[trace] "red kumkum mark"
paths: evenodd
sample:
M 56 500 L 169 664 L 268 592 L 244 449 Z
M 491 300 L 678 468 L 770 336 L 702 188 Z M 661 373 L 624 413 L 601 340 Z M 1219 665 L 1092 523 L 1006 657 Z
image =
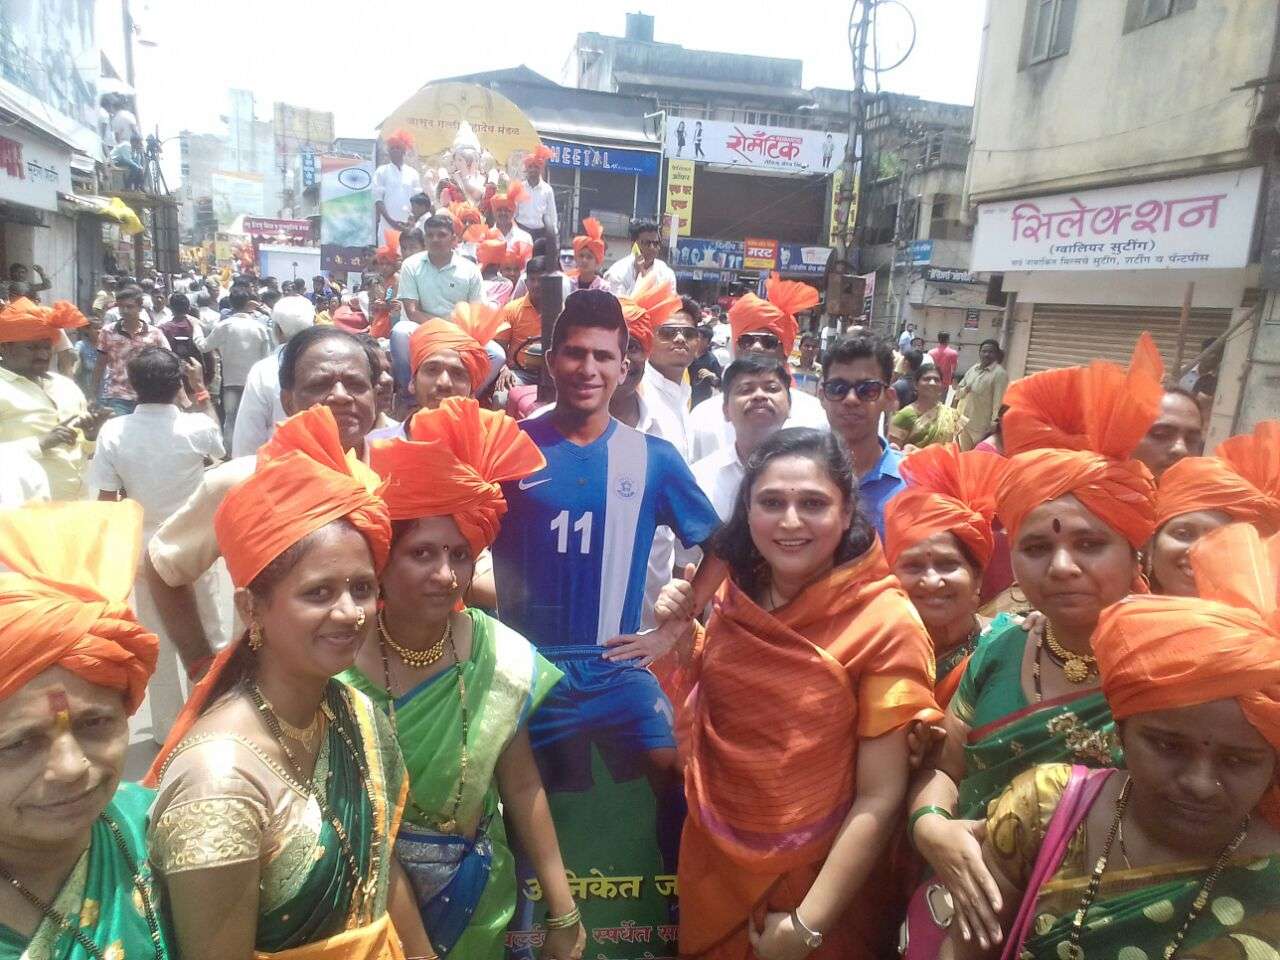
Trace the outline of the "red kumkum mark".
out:
M 47 697 L 50 710 L 54 717 L 56 729 L 60 732 L 64 732 L 70 729 L 71 724 L 70 717 L 70 705 L 65 691 L 61 690 L 48 692 Z

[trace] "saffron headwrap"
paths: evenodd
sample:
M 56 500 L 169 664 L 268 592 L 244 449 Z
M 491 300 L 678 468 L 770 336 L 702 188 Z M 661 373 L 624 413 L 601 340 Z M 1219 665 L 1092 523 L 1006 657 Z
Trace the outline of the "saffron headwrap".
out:
M 1208 533 L 1191 548 L 1190 557 L 1199 597 L 1149 596 L 1130 597 L 1103 610 L 1091 643 L 1098 661 L 1102 689 L 1117 721 L 1141 713 L 1191 706 L 1229 697 L 1236 699 L 1249 723 L 1280 752 L 1280 612 L 1277 608 L 1277 592 L 1280 581 L 1280 537 L 1262 538 L 1251 524 L 1233 524 Z M 1280 779 L 1263 800 L 1262 811 L 1273 825 L 1280 826 Z
M 255 472 L 228 492 L 214 516 L 213 527 L 233 584 L 246 588 L 265 567 L 299 541 L 335 521 L 345 519 L 361 533 L 369 547 L 376 571 L 381 571 L 389 555 L 391 535 L 390 515 L 379 493 L 380 479 L 351 452 L 344 453 L 333 412 L 319 404 L 280 423 L 270 440 L 259 449 Z M 240 642 L 234 641 L 217 654 L 206 676 L 195 686 L 143 783 L 154 786 L 169 754 L 181 742 L 201 714 Z
M 56 341 L 60 330 L 84 327 L 88 321 L 74 305 L 67 301 L 57 301 L 50 307 L 45 307 L 26 297 L 20 297 L 7 305 L 0 313 L 0 342 Z
M 401 127 L 389 135 L 386 141 L 388 147 L 399 147 L 405 150 L 413 149 L 415 142 L 414 135 Z
M 0 700 L 9 697 L 46 669 L 59 665 L 92 684 L 123 692 L 127 712 L 132 715 L 141 703 L 158 657 L 158 638 L 140 624 L 127 602 L 134 580 L 142 539 L 142 508 L 135 501 L 111 502 L 38 502 L 0 512 Z
M 1196 511 L 1222 511 L 1234 521 L 1252 524 L 1265 536 L 1280 531 L 1280 421 L 1266 421 L 1257 425 L 1252 434 L 1233 437 L 1223 443 L 1212 457 L 1187 457 L 1177 462 L 1164 473 L 1159 481 L 1156 504 L 1157 529 L 1173 518 Z
M 820 298 L 817 290 L 805 283 L 781 280 L 775 272 L 766 282 L 767 299 L 763 299 L 752 293 L 747 293 L 730 307 L 728 317 L 734 342 L 744 334 L 752 332 L 769 332 L 775 334 L 781 342 L 784 353 L 789 354 L 793 348 L 799 328 L 795 316 L 797 312 L 811 308 L 819 303 Z
M 454 519 L 476 555 L 494 541 L 507 506 L 500 484 L 528 476 L 546 467 L 545 458 L 527 434 L 507 414 L 481 408 L 474 399 L 449 397 L 436 410 L 421 410 L 409 421 L 408 440 L 398 438 L 372 443 L 371 464 L 387 481 L 385 495 L 393 520 L 449 515 Z
M 654 331 L 681 307 L 682 301 L 670 279 L 663 283 L 652 272 L 640 281 L 630 296 L 618 298 L 627 327 L 629 335 L 643 345 L 646 356 L 652 352 Z
M 585 234 L 573 237 L 573 248 L 575 255 L 580 255 L 584 252 L 590 253 L 598 263 L 603 263 L 605 255 L 605 247 L 603 226 L 599 220 L 593 217 L 587 217 L 582 222 Z
M 886 558 L 893 567 L 903 552 L 935 534 L 946 532 L 954 534 L 981 568 L 985 568 L 995 547 L 991 521 L 995 513 L 995 491 L 1006 469 L 1007 460 L 997 454 L 976 450 L 962 453 L 956 444 L 930 446 L 908 456 L 901 464 L 901 473 L 908 486 L 890 500 L 885 510 Z
M 451 321 L 433 318 L 419 325 L 410 336 L 409 343 L 411 371 L 415 374 L 424 361 L 442 350 L 449 349 L 457 352 L 470 377 L 472 393 L 487 380 L 490 368 L 490 358 L 484 346 L 491 339 L 501 322 L 500 311 L 487 304 L 458 303 L 454 309 Z
M 539 144 L 536 149 L 524 159 L 523 164 L 525 168 L 536 168 L 540 169 L 544 168 L 547 162 L 554 154 L 552 150 L 539 142 Z
M 500 266 L 507 251 L 507 242 L 505 238 L 496 228 L 487 228 L 475 239 L 477 262 L 482 268 L 489 265 Z
M 1158 415 L 1161 398 L 1163 366 L 1151 336 L 1144 332 L 1138 340 L 1128 372 L 1114 364 L 1095 360 L 1091 365 L 1037 373 L 1011 385 L 1005 395 L 1002 434 L 1005 451 L 1010 455 L 1008 469 L 997 491 L 997 511 L 1013 543 L 1023 520 L 1036 506 L 1072 494 L 1089 510 L 1139 549 L 1155 529 L 1155 482 L 1146 466 L 1129 457 Z
M 523 182 L 516 179 L 506 184 L 505 191 L 496 192 L 486 201 L 493 212 L 501 209 L 514 210 L 520 203 L 528 199 L 528 191 Z
M 520 241 L 509 245 L 505 255 L 502 260 L 502 266 L 511 267 L 523 271 L 525 267 L 533 255 L 533 245 L 524 241 Z
M 376 250 L 374 258 L 375 262 L 391 263 L 400 259 L 400 248 L 399 243 L 400 231 L 392 229 L 385 229 L 384 234 L 385 243 Z

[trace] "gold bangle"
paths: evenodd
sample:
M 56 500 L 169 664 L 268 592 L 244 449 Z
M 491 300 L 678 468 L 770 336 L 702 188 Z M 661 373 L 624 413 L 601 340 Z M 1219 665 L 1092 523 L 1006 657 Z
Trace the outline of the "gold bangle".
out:
M 578 925 L 581 921 L 581 916 L 580 909 L 575 905 L 573 909 L 567 913 L 557 917 L 547 917 L 544 922 L 544 927 L 548 930 L 556 930 L 569 928 Z

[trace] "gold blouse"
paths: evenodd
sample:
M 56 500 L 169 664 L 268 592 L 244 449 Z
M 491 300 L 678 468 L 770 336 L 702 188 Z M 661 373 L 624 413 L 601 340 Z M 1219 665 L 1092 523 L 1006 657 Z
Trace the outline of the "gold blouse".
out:
M 257 861 L 260 866 L 260 914 L 268 914 L 295 895 L 307 876 L 310 865 L 325 853 L 319 842 L 322 816 L 319 804 L 291 774 L 250 739 L 239 734 L 221 731 L 191 736 L 176 748 L 164 770 L 150 818 L 150 856 L 158 871 L 166 875 Z M 314 789 L 323 797 L 329 763 L 327 741 L 325 737 L 313 772 Z
M 1049 824 L 1060 802 L 1070 777 L 1071 766 L 1067 764 L 1046 764 L 1035 766 L 1017 776 L 1000 796 L 990 804 L 987 817 L 988 843 L 998 865 L 1010 882 L 1020 889 L 1025 888 L 1031 876 Z M 1057 879 L 1085 874 L 1085 827 L 1083 823 L 1075 831 L 1059 869 L 1053 876 Z

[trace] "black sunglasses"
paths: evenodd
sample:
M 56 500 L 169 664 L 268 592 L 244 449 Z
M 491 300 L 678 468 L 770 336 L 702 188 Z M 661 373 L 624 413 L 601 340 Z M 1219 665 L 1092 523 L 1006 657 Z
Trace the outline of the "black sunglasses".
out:
M 757 346 L 767 350 L 777 350 L 782 341 L 775 335 L 770 333 L 747 333 L 738 337 L 736 341 L 737 347 L 742 350 L 749 350 Z
M 860 402 L 874 402 L 880 398 L 887 386 L 882 380 L 874 379 L 865 379 L 852 382 L 841 378 L 837 378 L 824 381 L 821 387 L 823 395 L 828 399 L 835 402 L 843 401 L 851 390 Z
M 657 338 L 666 342 L 674 342 L 677 338 L 681 338 L 687 343 L 696 338 L 698 334 L 697 328 L 677 325 L 663 325 L 656 328 Z

